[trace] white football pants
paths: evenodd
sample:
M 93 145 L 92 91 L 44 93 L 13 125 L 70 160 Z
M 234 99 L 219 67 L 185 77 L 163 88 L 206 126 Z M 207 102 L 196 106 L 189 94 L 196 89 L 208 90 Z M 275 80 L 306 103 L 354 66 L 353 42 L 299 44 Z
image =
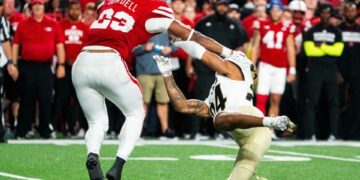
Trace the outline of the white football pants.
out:
M 72 80 L 81 106 L 83 110 L 89 126 L 85 138 L 87 149 L 87 153 L 94 153 L 99 154 L 104 135 L 108 129 L 108 118 L 107 109 L 105 103 L 105 97 L 115 104 L 122 112 L 125 115 L 126 119 L 119 136 L 119 146 L 117 156 L 125 160 L 128 158 L 140 136 L 145 115 L 142 93 L 139 85 L 137 81 L 129 72 L 125 63 L 118 53 L 113 52 L 105 53 L 94 53 L 83 51 L 79 55 L 72 69 Z M 88 46 L 83 48 L 84 50 L 109 49 L 108 47 L 100 46 Z

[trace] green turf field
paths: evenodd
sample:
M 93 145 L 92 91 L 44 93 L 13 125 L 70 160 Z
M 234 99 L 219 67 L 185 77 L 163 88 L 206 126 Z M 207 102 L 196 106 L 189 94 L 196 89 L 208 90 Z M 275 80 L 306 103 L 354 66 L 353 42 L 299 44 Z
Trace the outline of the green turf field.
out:
M 198 179 L 205 180 L 219 180 L 226 179 L 231 170 L 234 158 L 237 152 L 236 146 L 230 141 L 206 141 L 202 142 L 186 141 L 143 141 L 136 148 L 126 165 L 123 174 L 123 180 L 161 180 L 159 179 L 182 180 Z M 274 143 L 257 170 L 257 175 L 265 177 L 269 179 L 297 179 L 306 180 L 310 179 L 319 180 L 342 179 L 346 180 L 359 179 L 360 167 L 360 142 L 331 144 L 323 143 L 315 143 L 308 145 L 301 142 L 292 143 L 282 142 L 280 143 Z M 79 180 L 87 179 L 87 174 L 85 167 L 85 156 L 86 150 L 82 140 L 72 141 L 44 141 L 12 141 L 8 144 L 0 144 L 0 179 L 24 179 L 28 178 L 39 179 Z M 109 141 L 102 147 L 101 162 L 102 168 L 105 173 L 112 164 L 117 147 L 115 141 Z M 149 158 L 158 158 L 158 160 L 149 160 Z M 47 144 L 33 144 L 41 142 Z M 29 144 L 16 144 L 18 143 L 31 143 Z M 209 158 L 213 160 L 203 160 Z

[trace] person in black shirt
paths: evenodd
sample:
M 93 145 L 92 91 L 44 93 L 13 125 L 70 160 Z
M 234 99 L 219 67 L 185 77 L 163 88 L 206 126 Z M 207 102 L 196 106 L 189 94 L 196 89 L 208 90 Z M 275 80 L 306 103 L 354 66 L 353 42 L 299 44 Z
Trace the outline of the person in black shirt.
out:
M 355 22 L 358 16 L 356 4 L 352 3 L 347 3 L 344 10 L 345 20 L 339 27 L 342 32 L 343 41 L 345 45 L 343 53 L 341 57 L 340 66 L 340 71 L 345 81 L 349 86 L 349 105 L 350 115 L 348 121 L 349 123 L 347 127 L 352 129 L 346 129 L 345 137 L 343 138 L 348 138 L 360 140 L 360 75 L 359 71 L 360 67 L 360 25 Z
M 343 50 L 344 45 L 342 41 L 342 36 L 339 29 L 329 23 L 329 20 L 331 16 L 332 6 L 328 4 L 320 4 L 319 9 L 321 22 L 313 27 L 305 34 L 304 43 L 304 47 L 305 53 L 308 59 L 308 62 L 306 66 L 306 101 L 304 118 L 305 126 L 305 138 L 316 140 L 315 133 L 315 116 L 316 108 L 319 103 L 322 91 L 324 89 L 329 107 L 330 133 L 328 140 L 335 140 L 336 138 L 339 109 L 337 74 L 337 61 Z

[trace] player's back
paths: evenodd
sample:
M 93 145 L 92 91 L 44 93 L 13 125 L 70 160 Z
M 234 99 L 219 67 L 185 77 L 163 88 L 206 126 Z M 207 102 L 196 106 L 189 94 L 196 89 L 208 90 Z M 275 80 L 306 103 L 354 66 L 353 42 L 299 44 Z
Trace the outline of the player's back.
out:
M 90 27 L 88 40 L 85 46 L 96 45 L 106 46 L 116 50 L 120 53 L 123 59 L 127 58 L 130 52 L 136 46 L 144 43 L 155 34 L 149 33 L 146 29 L 145 25 L 147 20 L 151 18 L 162 17 L 171 18 L 173 15 L 172 10 L 168 7 L 166 3 L 160 0 L 105 0 L 99 5 L 98 12 L 99 16 L 97 21 L 94 22 Z

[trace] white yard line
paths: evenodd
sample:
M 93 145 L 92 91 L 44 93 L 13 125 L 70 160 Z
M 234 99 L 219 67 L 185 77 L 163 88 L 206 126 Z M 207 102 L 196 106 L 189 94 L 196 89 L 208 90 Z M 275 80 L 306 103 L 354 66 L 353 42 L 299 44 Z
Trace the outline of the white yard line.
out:
M 196 140 L 158 140 L 143 140 L 143 139 L 138 142 L 137 146 L 146 145 L 226 145 L 237 146 L 233 140 L 206 140 L 202 141 Z M 273 141 L 271 145 L 280 146 L 287 146 L 285 147 L 294 146 L 343 146 L 356 147 L 360 147 L 360 141 L 336 141 L 332 142 L 324 141 L 318 141 L 314 142 L 310 141 Z M 85 141 L 80 139 L 81 140 L 44 140 L 38 139 L 40 140 L 8 140 L 9 144 L 49 144 L 62 145 L 85 144 Z M 103 144 L 118 145 L 118 140 L 105 140 Z
M 13 174 L 2 172 L 0 172 L 0 176 L 7 177 L 19 180 L 40 180 L 42 179 L 34 178 L 26 177 Z
M 273 153 L 287 155 L 299 156 L 315 158 L 324 159 L 334 160 L 350 162 L 360 162 L 360 159 L 346 158 L 338 157 L 334 156 L 330 156 L 315 154 L 303 153 L 290 151 L 276 150 L 270 149 L 266 152 L 271 153 Z M 210 146 L 216 147 L 220 147 L 232 149 L 238 149 L 238 147 L 237 146 L 221 145 L 212 145 Z
M 177 161 L 178 159 L 179 158 L 169 157 L 130 157 L 127 159 L 132 160 L 148 161 Z M 101 160 L 109 160 L 113 161 L 114 159 L 114 157 L 101 157 Z
M 320 155 L 316 154 L 302 153 L 289 151 L 275 150 L 270 149 L 270 150 L 267 151 L 271 153 L 281 154 L 290 155 L 299 156 L 308 157 L 324 159 L 335 160 L 349 162 L 356 162 L 360 163 L 360 159 L 345 158 L 333 156 Z

